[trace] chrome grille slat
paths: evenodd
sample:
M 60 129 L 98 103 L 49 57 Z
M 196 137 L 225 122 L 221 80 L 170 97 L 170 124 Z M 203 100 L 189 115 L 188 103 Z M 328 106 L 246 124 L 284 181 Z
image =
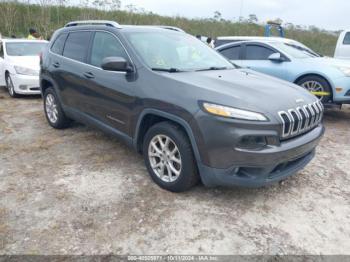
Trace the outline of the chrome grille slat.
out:
M 287 139 L 298 135 L 306 132 L 312 129 L 318 125 L 322 121 L 324 108 L 321 102 L 319 101 L 313 103 L 298 107 L 289 109 L 285 111 L 278 112 L 280 118 L 282 122 L 282 126 L 281 135 L 282 139 Z

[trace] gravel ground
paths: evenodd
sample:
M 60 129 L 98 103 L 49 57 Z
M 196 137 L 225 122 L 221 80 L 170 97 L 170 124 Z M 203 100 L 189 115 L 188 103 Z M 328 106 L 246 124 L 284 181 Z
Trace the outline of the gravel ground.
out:
M 63 131 L 55 130 L 49 127 L 44 118 L 41 99 L 37 97 L 10 99 L 4 89 L 0 89 L 0 254 L 137 254 L 350 254 L 350 107 L 344 107 L 342 111 L 336 110 L 328 111 L 325 116 L 326 134 L 318 148 L 317 156 L 310 165 L 296 176 L 271 187 L 259 189 L 210 189 L 199 186 L 187 193 L 175 194 L 162 190 L 151 181 L 144 166 L 142 157 L 112 138 L 96 130 L 77 124 Z

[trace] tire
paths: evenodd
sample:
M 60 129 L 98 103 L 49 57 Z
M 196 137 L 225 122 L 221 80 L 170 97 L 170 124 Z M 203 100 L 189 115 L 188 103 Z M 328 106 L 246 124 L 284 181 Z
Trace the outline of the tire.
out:
M 52 87 L 45 89 L 44 96 L 44 110 L 46 118 L 50 126 L 51 126 L 56 129 L 61 129 L 65 128 L 70 124 L 71 120 L 66 117 L 64 113 L 58 98 L 53 88 Z
M 169 122 L 161 122 L 151 127 L 147 132 L 144 138 L 143 149 L 143 154 L 146 166 L 153 181 L 162 188 L 172 192 L 183 192 L 188 190 L 194 186 L 199 182 L 199 177 L 195 160 L 193 153 L 191 144 L 186 134 L 179 126 Z M 163 151 L 159 152 L 161 146 L 160 141 L 161 139 L 164 145 L 168 142 L 168 145 L 163 147 Z M 172 157 L 171 155 L 171 151 L 176 152 Z M 157 146 L 158 151 L 154 150 Z M 175 157 L 176 161 L 172 161 Z M 171 174 L 169 177 L 169 169 Z M 170 153 L 169 156 L 165 153 Z M 161 173 L 164 176 L 161 178 Z M 178 174 L 173 172 L 175 170 Z
M 14 85 L 12 80 L 9 74 L 6 74 L 5 78 L 6 84 L 7 89 L 9 94 L 12 98 L 18 98 L 19 96 L 15 91 L 14 89 Z
M 314 91 L 319 91 L 329 93 L 329 95 L 318 96 L 316 95 L 320 100 L 322 103 L 326 103 L 332 100 L 332 92 L 331 87 L 327 81 L 323 78 L 318 76 L 307 76 L 297 81 L 297 84 L 301 86 L 311 92 Z

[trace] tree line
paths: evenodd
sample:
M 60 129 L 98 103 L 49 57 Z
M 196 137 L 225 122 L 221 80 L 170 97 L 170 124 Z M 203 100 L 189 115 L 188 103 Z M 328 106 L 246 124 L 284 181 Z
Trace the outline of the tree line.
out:
M 150 25 L 167 25 L 179 27 L 191 34 L 196 35 L 206 35 L 214 38 L 218 36 L 264 36 L 264 25 L 260 22 L 255 14 L 251 14 L 247 18 L 241 17 L 234 21 L 223 19 L 221 14 L 218 10 L 213 13 L 213 17 L 204 19 L 191 19 L 178 16 L 171 17 L 158 15 L 133 5 L 127 5 L 121 10 L 121 0 L 79 0 L 74 6 L 69 4 L 66 0 L 21 0 L 6 1 L 0 0 L 0 33 L 4 36 L 26 37 L 29 28 L 34 28 L 42 34 L 43 38 L 48 39 L 55 30 L 61 27 L 66 23 L 73 20 L 90 19 L 95 19 L 114 20 L 121 24 Z M 301 42 L 315 50 L 317 52 L 327 56 L 333 56 L 338 34 L 338 32 L 330 32 L 319 29 L 316 26 L 306 27 L 285 23 L 286 31 L 286 37 L 294 39 Z M 280 18 L 278 22 L 283 22 Z

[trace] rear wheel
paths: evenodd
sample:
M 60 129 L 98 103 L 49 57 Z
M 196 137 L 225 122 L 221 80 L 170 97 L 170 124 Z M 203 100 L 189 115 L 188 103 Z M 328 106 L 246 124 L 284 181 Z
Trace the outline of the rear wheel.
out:
M 44 109 L 46 118 L 49 124 L 53 127 L 57 129 L 62 129 L 66 127 L 70 124 L 71 121 L 65 115 L 63 111 L 54 89 L 50 87 L 45 90 L 44 95 Z
M 182 129 L 178 126 L 169 122 L 161 122 L 151 127 L 148 131 L 145 136 L 143 147 L 143 152 L 145 163 L 153 181 L 161 187 L 172 192 L 182 192 L 188 190 L 199 182 L 199 178 L 195 160 L 189 140 L 187 136 Z
M 329 102 L 331 100 L 332 94 L 331 88 L 329 84 L 324 78 L 317 76 L 305 76 L 296 83 L 306 89 L 313 94 L 323 103 Z
M 9 94 L 12 98 L 14 98 L 18 97 L 18 95 L 15 91 L 13 82 L 9 74 L 7 74 L 5 78 L 6 84 L 7 89 Z

